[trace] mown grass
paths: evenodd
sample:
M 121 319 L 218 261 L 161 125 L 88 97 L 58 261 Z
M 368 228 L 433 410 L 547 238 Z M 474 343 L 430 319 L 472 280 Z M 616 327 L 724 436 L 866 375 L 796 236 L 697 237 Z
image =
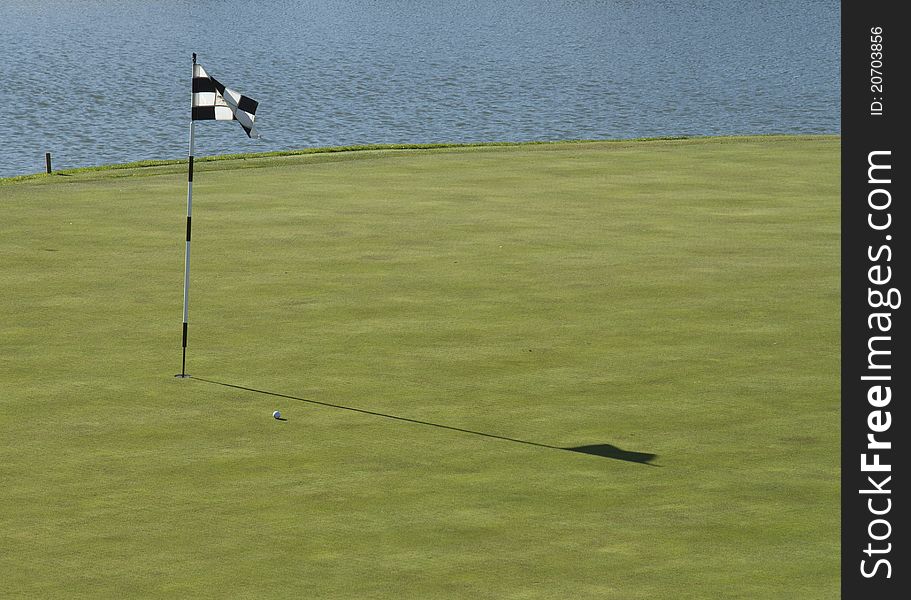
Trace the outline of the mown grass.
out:
M 346 152 L 203 162 L 195 178 L 188 381 L 172 377 L 179 369 L 186 177 L 180 164 L 46 176 L 0 185 L 3 232 L 0 238 L 0 435 L 0 574 L 8 597 L 613 598 L 831 598 L 838 594 L 838 369 L 839 139 L 834 137 L 737 138 Z M 558 449 L 594 443 L 658 456 L 648 465 Z M 278 408 L 289 421 L 270 418 Z

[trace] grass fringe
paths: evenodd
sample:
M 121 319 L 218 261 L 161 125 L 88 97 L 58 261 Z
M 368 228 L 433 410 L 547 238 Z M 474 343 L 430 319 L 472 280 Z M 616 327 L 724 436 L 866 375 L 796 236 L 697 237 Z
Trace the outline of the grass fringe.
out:
M 837 138 L 837 135 L 810 135 L 759 134 L 746 136 L 669 136 L 606 140 L 592 139 L 582 139 L 550 141 L 442 143 L 376 144 L 334 146 L 249 153 L 239 153 L 198 157 L 194 157 L 194 164 L 228 161 L 242 161 L 327 154 L 426 150 L 543 146 L 554 146 L 567 144 L 594 143 L 671 142 L 682 141 L 720 141 L 750 138 L 766 138 L 773 139 L 788 138 L 799 139 L 828 137 Z M 167 168 L 186 165 L 187 158 L 176 159 L 148 160 L 58 170 L 50 174 L 43 173 L 29 174 L 10 177 L 0 177 L 0 185 L 40 180 L 51 180 L 55 178 L 97 173 L 117 177 L 126 177 L 145 174 L 152 175 L 172 173 L 180 170 Z M 107 173 L 112 171 L 132 171 L 129 173 Z

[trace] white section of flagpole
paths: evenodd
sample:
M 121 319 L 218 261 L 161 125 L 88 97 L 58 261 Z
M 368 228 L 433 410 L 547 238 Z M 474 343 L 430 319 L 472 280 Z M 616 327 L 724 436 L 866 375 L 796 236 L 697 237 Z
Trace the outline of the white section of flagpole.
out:
M 188 172 L 186 240 L 185 261 L 183 305 L 182 340 L 182 363 L 181 372 L 177 377 L 186 378 L 186 353 L 188 329 L 189 290 L 190 272 L 190 254 L 191 232 L 192 200 L 194 145 L 194 121 L 192 117 L 192 75 L 195 75 L 196 53 L 192 55 L 193 63 L 193 68 L 191 76 L 191 112 L 188 154 Z

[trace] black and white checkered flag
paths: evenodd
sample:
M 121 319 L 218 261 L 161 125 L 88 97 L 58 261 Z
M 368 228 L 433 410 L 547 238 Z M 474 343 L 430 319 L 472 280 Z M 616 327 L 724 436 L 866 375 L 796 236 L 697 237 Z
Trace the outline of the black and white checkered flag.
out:
M 192 120 L 237 120 L 250 138 L 258 138 L 259 134 L 254 128 L 255 114 L 258 102 L 231 89 L 227 88 L 215 79 L 208 75 L 201 65 L 194 64 L 193 68 L 192 89 Z
M 202 67 L 196 63 L 196 54 L 192 53 L 191 118 L 189 132 L 186 237 L 182 334 L 182 359 L 181 372 L 177 377 L 186 378 L 186 355 L 188 334 L 191 232 L 194 159 L 194 125 L 197 120 L 237 120 L 251 139 L 261 137 L 254 128 L 255 114 L 258 103 L 252 99 L 226 87 L 206 73 Z

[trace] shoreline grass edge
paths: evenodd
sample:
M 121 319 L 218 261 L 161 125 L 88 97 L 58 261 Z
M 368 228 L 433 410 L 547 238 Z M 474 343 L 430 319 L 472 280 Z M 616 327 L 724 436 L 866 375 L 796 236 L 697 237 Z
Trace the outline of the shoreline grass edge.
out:
M 536 147 L 548 148 L 576 144 L 587 144 L 674 143 L 684 142 L 697 143 L 720 142 L 751 139 L 757 141 L 779 141 L 783 139 L 803 140 L 808 139 L 839 139 L 840 134 L 746 134 L 742 135 L 708 136 L 668 136 L 619 139 L 578 139 L 547 141 L 512 141 L 373 144 L 332 146 L 248 153 L 236 153 L 194 157 L 194 164 L 236 161 L 251 162 L 237 168 L 245 168 L 275 165 L 267 159 L 305 157 L 320 155 L 363 155 L 367 153 L 385 157 L 389 152 L 410 151 L 448 151 Z M 98 175 L 102 177 L 125 177 L 145 175 L 161 175 L 181 172 L 187 163 L 187 158 L 174 159 L 157 159 L 100 165 L 57 170 L 51 173 L 35 173 L 0 178 L 0 185 L 14 184 L 29 181 L 60 182 L 59 177 L 68 177 L 78 175 Z

